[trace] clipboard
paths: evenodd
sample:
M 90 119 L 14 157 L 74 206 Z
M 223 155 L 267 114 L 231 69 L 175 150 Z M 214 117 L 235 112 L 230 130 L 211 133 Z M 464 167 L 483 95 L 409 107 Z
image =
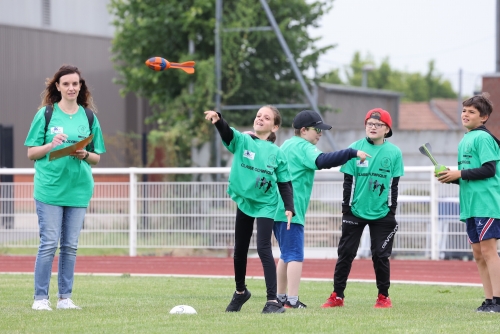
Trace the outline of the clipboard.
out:
M 52 161 L 69 155 L 73 153 L 78 150 L 80 150 L 87 146 L 92 140 L 94 135 L 92 133 L 90 136 L 74 144 L 61 149 L 50 152 L 49 157 L 49 161 Z

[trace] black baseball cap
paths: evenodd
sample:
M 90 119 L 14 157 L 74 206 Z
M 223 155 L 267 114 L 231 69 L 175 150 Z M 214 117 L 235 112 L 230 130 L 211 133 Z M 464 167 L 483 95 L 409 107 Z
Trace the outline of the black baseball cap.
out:
M 322 119 L 320 114 L 314 111 L 310 110 L 303 110 L 298 113 L 295 117 L 293 121 L 293 128 L 297 129 L 301 129 L 303 127 L 312 127 L 324 130 L 331 130 L 332 126 L 325 124 Z

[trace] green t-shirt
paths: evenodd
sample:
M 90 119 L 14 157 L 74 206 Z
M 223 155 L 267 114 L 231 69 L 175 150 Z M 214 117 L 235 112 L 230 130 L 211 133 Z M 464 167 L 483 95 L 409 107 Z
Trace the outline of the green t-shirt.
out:
M 340 171 L 353 176 L 353 188 L 351 194 L 350 204 L 352 213 L 356 216 L 368 220 L 376 220 L 386 216 L 391 205 L 391 192 L 392 178 L 404 176 L 404 168 L 401 150 L 393 144 L 387 141 L 380 145 L 374 145 L 369 143 L 366 138 L 364 138 L 350 145 L 351 148 L 364 151 L 372 157 L 361 163 L 359 158 L 349 160 L 346 164 L 341 167 Z
M 467 180 L 459 179 L 460 191 L 459 190 L 460 210 L 460 220 L 464 222 L 467 218 L 478 217 L 484 217 L 500 219 L 500 170 L 499 165 L 500 151 L 496 142 L 489 133 L 479 130 L 466 132 L 458 147 L 458 169 L 461 170 L 477 168 L 481 167 L 484 163 L 491 161 L 496 161 L 496 173 L 494 177 L 480 180 Z
M 34 182 L 34 198 L 39 201 L 50 205 L 80 207 L 87 207 L 93 193 L 94 183 L 89 163 L 71 156 L 60 158 L 49 162 L 49 153 L 34 162 L 35 171 Z M 45 106 L 37 112 L 33 120 L 24 145 L 30 147 L 41 146 L 51 142 L 55 134 L 62 133 L 69 135 L 65 143 L 55 147 L 52 151 L 64 148 L 84 139 L 93 133 L 94 153 L 101 154 L 105 152 L 103 137 L 97 117 L 94 117 L 92 131 L 89 130 L 89 123 L 84 109 L 81 105 L 76 114 L 70 115 L 63 113 L 55 102 L 52 116 L 47 128 L 48 132 L 44 133 L 45 123 Z
M 277 182 L 286 182 L 290 181 L 287 162 L 283 152 L 275 144 L 268 141 L 257 139 L 253 139 L 250 135 L 241 133 L 232 127 L 233 139 L 229 145 L 224 144 L 230 152 L 234 154 L 229 180 L 229 186 L 227 192 L 230 196 L 237 204 L 239 209 L 247 215 L 253 217 L 274 218 L 279 199 L 278 194 Z
M 298 136 L 294 136 L 283 143 L 281 149 L 284 153 L 288 162 L 289 171 L 292 179 L 295 214 L 291 222 L 303 225 L 305 224 L 305 216 L 309 203 L 314 181 L 315 171 L 318 169 L 315 162 L 317 157 L 322 153 L 317 147 L 305 139 Z M 278 206 L 274 220 L 286 222 L 287 220 L 283 201 L 279 199 Z

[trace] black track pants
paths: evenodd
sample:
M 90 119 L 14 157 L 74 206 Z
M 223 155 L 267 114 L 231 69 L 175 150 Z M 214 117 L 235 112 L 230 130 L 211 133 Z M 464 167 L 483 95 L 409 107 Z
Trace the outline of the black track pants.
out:
M 267 300 L 276 300 L 277 284 L 276 267 L 272 252 L 272 232 L 274 223 L 273 219 L 265 218 L 256 218 L 257 222 L 257 232 L 256 237 L 257 251 L 263 267 L 264 274 L 267 291 Z M 247 215 L 238 209 L 236 214 L 235 231 L 234 258 L 234 267 L 236 287 L 236 291 L 244 291 L 246 286 L 245 281 L 248 251 L 250 242 L 253 232 L 253 226 L 255 218 Z
M 390 264 L 389 259 L 391 255 L 394 240 L 394 236 L 398 229 L 398 225 L 393 214 L 389 213 L 386 217 L 376 221 L 367 221 L 359 222 L 360 219 L 354 216 L 345 214 L 342 219 L 342 235 L 338 247 L 338 258 L 335 269 L 334 276 L 334 290 L 339 297 L 344 297 L 344 292 L 353 261 L 356 256 L 360 243 L 361 236 L 366 225 L 369 225 L 371 244 L 372 259 L 376 277 L 376 282 L 379 293 L 388 296 L 388 292 L 390 285 Z

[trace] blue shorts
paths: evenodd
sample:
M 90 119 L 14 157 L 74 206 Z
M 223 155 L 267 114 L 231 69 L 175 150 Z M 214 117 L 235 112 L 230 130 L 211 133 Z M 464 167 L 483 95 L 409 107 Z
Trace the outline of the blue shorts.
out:
M 474 217 L 472 218 L 468 218 L 466 221 L 467 234 L 469 239 L 469 243 L 478 243 L 481 241 L 491 239 L 500 239 L 500 219 L 489 218 L 481 217 Z
M 287 222 L 281 222 L 275 221 L 273 229 L 276 238 L 281 252 L 280 258 L 286 263 L 293 261 L 303 262 L 304 258 L 304 226 L 300 224 L 292 223 L 290 225 L 290 230 L 287 230 Z

